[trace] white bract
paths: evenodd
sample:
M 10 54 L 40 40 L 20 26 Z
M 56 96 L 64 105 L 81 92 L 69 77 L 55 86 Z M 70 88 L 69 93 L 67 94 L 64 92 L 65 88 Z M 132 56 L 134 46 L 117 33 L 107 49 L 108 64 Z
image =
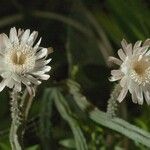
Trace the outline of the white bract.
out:
M 143 104 L 144 97 L 148 105 L 149 103 L 150 105 L 150 51 L 148 50 L 150 45 L 150 39 L 147 39 L 142 45 L 142 41 L 138 41 L 132 46 L 131 42 L 129 45 L 124 39 L 121 43 L 122 45 L 122 49 L 119 49 L 118 52 L 120 59 L 118 59 L 114 57 L 110 57 L 110 61 L 111 61 L 120 66 L 121 67 L 117 70 L 112 70 L 111 73 L 112 77 L 111 75 L 110 81 L 115 81 L 120 80 L 120 84 L 122 88 L 122 89 L 118 98 L 118 101 L 121 102 L 125 97 L 128 91 L 130 92 L 132 96 L 132 100 L 134 103 Z
M 36 44 L 34 44 L 38 34 L 38 32 L 34 31 L 31 34 L 29 29 L 28 29 L 24 31 L 20 29 L 17 31 L 15 27 L 11 28 L 10 32 L 9 37 L 5 34 L 4 33 L 0 35 L 0 75 L 2 78 L 2 80 L 0 84 L 0 91 L 2 91 L 5 87 L 6 86 L 13 89 L 19 93 L 22 89 L 22 83 L 25 85 L 30 93 L 34 90 L 33 87 L 35 85 L 39 85 L 41 82 L 41 80 L 48 80 L 50 76 L 51 75 L 45 74 L 50 71 L 51 67 L 47 65 L 51 60 L 52 59 L 46 59 L 48 52 L 47 48 L 39 47 L 41 41 L 41 37 L 39 40 Z

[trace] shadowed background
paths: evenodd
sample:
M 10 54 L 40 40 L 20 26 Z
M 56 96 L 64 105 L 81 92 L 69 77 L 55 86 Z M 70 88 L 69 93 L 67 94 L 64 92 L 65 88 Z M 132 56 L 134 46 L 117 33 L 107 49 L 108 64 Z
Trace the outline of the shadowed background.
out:
M 29 28 L 31 31 L 35 30 L 39 31 L 39 37 L 42 36 L 42 47 L 53 47 L 54 52 L 47 57 L 53 58 L 51 63 L 52 69 L 50 73 L 51 78 L 38 87 L 38 91 L 35 98 L 30 114 L 25 136 L 25 145 L 28 150 L 37 150 L 41 149 L 46 150 L 59 150 L 76 149 L 75 146 L 72 133 L 69 126 L 61 117 L 51 100 L 46 98 L 45 94 L 47 89 L 60 85 L 66 79 L 71 78 L 80 84 L 82 93 L 87 97 L 89 101 L 101 110 L 106 111 L 107 103 L 114 84 L 109 82 L 110 70 L 110 65 L 107 60 L 110 55 L 115 56 L 117 51 L 120 47 L 120 41 L 124 38 L 130 42 L 135 42 L 138 40 L 144 40 L 149 38 L 150 32 L 150 4 L 148 0 L 79 0 L 23 0 L 0 0 L 0 32 L 8 34 L 11 27 L 21 28 L 25 29 Z M 89 150 L 100 150 L 113 149 L 117 150 L 126 149 L 135 149 L 135 148 L 144 150 L 148 148 L 133 142 L 126 138 L 105 128 L 100 127 L 85 119 L 89 124 L 88 126 L 84 121 L 79 122 L 80 125 L 88 142 L 88 146 Z M 150 121 L 149 116 L 150 110 L 147 105 L 139 106 L 132 103 L 130 94 L 123 103 L 118 106 L 118 115 L 128 121 L 150 132 Z M 10 148 L 8 137 L 8 133 L 11 119 L 9 109 L 9 89 L 5 89 L 5 92 L 0 93 L 0 149 L 5 150 L 9 150 Z

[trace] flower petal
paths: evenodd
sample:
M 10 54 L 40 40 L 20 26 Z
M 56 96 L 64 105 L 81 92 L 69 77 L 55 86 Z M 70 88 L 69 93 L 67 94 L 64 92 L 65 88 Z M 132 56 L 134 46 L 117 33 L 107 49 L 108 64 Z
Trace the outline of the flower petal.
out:
M 125 50 L 128 44 L 126 40 L 124 38 L 121 42 L 121 44 L 124 50 Z
M 37 81 L 39 80 L 30 75 L 26 75 L 26 76 L 30 81 L 32 83 L 36 85 L 42 84 L 41 83 L 41 81 Z
M 25 31 L 22 35 L 21 40 L 22 45 L 23 44 L 26 44 L 29 38 L 30 32 L 30 30 L 28 29 L 26 30 Z
M 149 106 L 150 104 L 150 92 L 148 90 L 144 90 L 144 96 L 146 101 Z
M 10 41 L 10 40 L 7 35 L 3 33 L 2 36 L 4 44 L 6 48 L 4 49 L 6 50 L 12 47 L 12 45 Z
M 15 44 L 19 44 L 19 40 L 17 35 L 17 31 L 15 27 L 14 27 L 10 29 L 10 33 L 9 36 L 11 43 Z
M 21 92 L 21 83 L 16 82 L 14 88 L 15 91 L 17 92 Z
M 16 82 L 12 79 L 9 79 L 11 80 L 7 83 L 7 87 L 11 88 L 10 89 L 14 87 L 15 83 Z
M 132 44 L 128 44 L 126 48 L 124 50 L 127 56 L 131 57 L 132 55 Z
M 49 66 L 45 66 L 37 68 L 36 68 L 32 71 L 34 71 L 34 73 L 38 71 L 43 71 L 43 73 L 49 72 L 51 69 L 51 67 Z
M 31 46 L 33 45 L 38 35 L 38 32 L 37 31 L 33 31 L 29 37 L 28 41 L 27 42 L 28 45 Z
M 40 79 L 44 80 L 48 80 L 50 77 L 50 75 L 44 74 L 39 76 L 40 78 Z
M 35 65 L 35 68 L 43 67 L 44 66 L 48 64 L 48 62 L 49 64 L 52 59 L 51 58 L 46 60 L 45 59 L 41 60 L 42 59 L 38 60 L 37 61 Z
M 135 92 L 137 96 L 138 100 L 138 104 L 142 105 L 143 103 L 143 94 L 141 86 L 137 86 L 135 90 Z
M 133 103 L 137 103 L 138 101 L 138 99 L 134 91 L 133 93 L 132 91 L 131 96 L 132 94 L 132 99 Z
M 133 52 L 134 54 L 137 50 L 138 47 L 139 49 L 140 45 L 141 47 L 142 41 L 138 41 L 134 44 L 133 48 Z
M 126 57 L 126 56 L 122 49 L 119 49 L 118 51 L 118 55 L 122 61 L 124 61 Z
M 150 46 L 144 46 L 140 48 L 137 50 L 138 55 L 139 54 L 143 54 L 142 55 L 146 53 L 146 56 L 147 55 L 149 55 L 145 52 L 147 52 L 147 51 L 149 47 Z
M 0 83 L 0 92 L 4 89 L 7 84 L 8 80 L 7 78 L 5 79 L 3 79 Z
M 121 88 L 122 87 L 124 87 L 127 83 L 127 77 L 125 75 L 120 81 Z
M 36 60 L 38 60 L 46 56 L 47 56 L 47 52 L 48 52 L 47 48 L 43 48 L 38 52 L 36 54 Z
M 143 46 L 150 46 L 150 39 L 148 39 L 144 42 Z
M 123 87 L 117 99 L 119 102 L 122 102 L 126 95 L 127 95 L 128 89 L 126 85 L 124 88 Z
M 38 49 L 42 39 L 41 37 L 38 42 L 36 44 L 33 49 L 36 50 Z
M 109 61 L 115 64 L 120 65 L 122 64 L 122 61 L 120 59 L 113 57 L 109 57 L 108 61 Z
M 109 79 L 109 81 L 113 82 L 114 81 L 120 80 L 122 77 L 120 76 L 111 76 Z

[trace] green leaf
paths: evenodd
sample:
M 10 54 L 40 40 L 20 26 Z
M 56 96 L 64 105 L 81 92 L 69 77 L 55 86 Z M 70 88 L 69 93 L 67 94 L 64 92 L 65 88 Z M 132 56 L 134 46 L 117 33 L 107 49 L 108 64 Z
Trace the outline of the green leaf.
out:
M 70 139 L 65 139 L 60 141 L 59 144 L 60 144 L 65 147 L 68 148 L 75 149 L 76 148 L 74 139 L 72 139 L 68 138 Z
M 67 83 L 68 86 L 70 90 L 70 93 L 73 95 L 74 99 L 81 110 L 87 113 L 88 117 L 98 125 L 101 125 L 113 130 L 120 133 L 120 134 L 124 135 L 129 138 L 136 142 L 140 143 L 148 147 L 150 147 L 150 133 L 147 132 L 133 125 L 122 119 L 116 117 L 112 118 L 111 118 L 107 115 L 108 114 L 99 110 L 99 109 L 88 102 L 85 96 L 83 96 L 80 92 L 80 87 L 76 82 L 69 80 Z
M 0 143 L 0 149 L 5 150 L 10 150 L 10 146 L 8 144 L 4 143 Z
M 41 104 L 40 115 L 40 129 L 39 127 L 40 133 L 39 132 L 40 136 L 39 136 L 41 140 L 43 149 L 45 150 L 49 150 L 50 148 L 50 146 L 51 148 L 53 144 L 52 141 L 52 135 L 51 131 L 52 133 L 51 129 L 52 130 L 51 126 L 52 126 L 51 122 L 51 118 L 53 105 L 53 100 L 50 96 L 49 94 L 50 90 L 49 88 L 45 90 L 43 96 Z
M 26 149 L 27 150 L 39 150 L 39 146 L 37 145 L 33 145 L 35 146 L 32 146 Z
M 52 94 L 54 98 L 55 104 L 60 114 L 63 118 L 63 119 L 67 121 L 73 133 L 75 139 L 76 147 L 77 150 L 87 150 L 88 148 L 87 149 L 86 139 L 85 139 L 81 129 L 80 128 L 79 124 L 78 123 L 74 118 L 70 108 L 68 104 L 63 96 L 58 89 L 55 88 L 52 90 Z
M 137 119 L 135 121 L 137 125 L 145 130 L 149 131 L 148 130 L 148 127 L 143 120 Z

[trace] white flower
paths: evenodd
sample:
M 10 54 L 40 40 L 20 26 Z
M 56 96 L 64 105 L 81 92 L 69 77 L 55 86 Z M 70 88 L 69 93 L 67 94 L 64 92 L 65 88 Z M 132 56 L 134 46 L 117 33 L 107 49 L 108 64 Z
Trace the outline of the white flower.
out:
M 41 37 L 39 40 L 36 44 L 34 44 L 38 34 L 38 32 L 34 31 L 30 34 L 30 30 L 28 29 L 24 31 L 20 29 L 17 31 L 15 27 L 11 28 L 10 32 L 9 37 L 5 34 L 1 34 L 0 41 L 0 75 L 2 78 L 2 80 L 0 84 L 0 91 L 2 91 L 5 87 L 6 86 L 10 88 L 12 88 L 16 91 L 20 92 L 22 89 L 22 83 L 26 86 L 29 92 L 31 93 L 34 85 L 38 85 L 42 82 L 39 80 L 45 80 L 49 79 L 50 76 L 46 73 L 50 71 L 51 67 L 47 65 L 51 60 L 52 59 L 46 59 L 48 52 L 47 48 L 39 47 L 41 41 Z
M 148 49 L 150 45 L 150 39 L 147 39 L 142 46 L 142 41 L 137 41 L 132 48 L 132 46 L 131 42 L 129 45 L 124 39 L 121 43 L 123 49 L 119 49 L 118 52 L 120 59 L 118 59 L 114 57 L 110 57 L 110 60 L 120 66 L 121 67 L 117 70 L 112 70 L 111 72 L 112 78 L 111 76 L 110 81 L 115 81 L 120 80 L 120 84 L 122 88 L 122 89 L 118 98 L 118 101 L 121 102 L 125 97 L 128 91 L 130 92 L 132 96 L 132 100 L 134 103 L 143 104 L 143 101 L 144 97 L 146 101 L 150 106 L 150 52 Z

